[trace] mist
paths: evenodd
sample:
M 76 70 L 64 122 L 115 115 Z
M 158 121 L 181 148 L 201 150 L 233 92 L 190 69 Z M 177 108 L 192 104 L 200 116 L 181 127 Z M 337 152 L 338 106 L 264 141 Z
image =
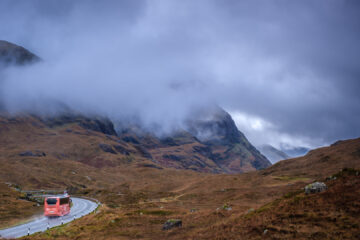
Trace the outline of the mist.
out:
M 41 62 L 24 67 L 10 67 L 0 73 L 0 86 L 1 96 L 7 109 L 14 114 L 25 111 L 53 115 L 64 110 L 64 105 L 80 113 L 107 116 L 115 122 L 128 119 L 137 119 L 145 128 L 167 133 L 182 127 L 185 121 L 205 109 L 218 105 L 230 112 L 241 130 L 256 144 L 269 143 L 277 146 L 283 143 L 313 147 L 328 144 L 339 139 L 359 137 L 360 107 L 360 71 L 360 31 L 360 4 L 356 1 L 213 1 L 87 1 L 1 1 L 0 6 L 0 22 L 0 38 L 23 46 L 42 58 Z

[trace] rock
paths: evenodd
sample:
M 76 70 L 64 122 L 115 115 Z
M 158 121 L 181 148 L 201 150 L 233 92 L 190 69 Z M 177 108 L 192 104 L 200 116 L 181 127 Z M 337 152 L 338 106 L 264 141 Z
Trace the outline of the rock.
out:
M 126 136 L 122 138 L 122 140 L 128 143 L 139 144 L 141 143 L 135 138 L 131 136 Z
M 87 119 L 84 121 L 79 122 L 79 125 L 84 128 L 87 129 L 99 132 L 101 132 L 108 135 L 112 135 L 116 136 L 117 134 L 114 128 L 114 126 L 112 122 L 108 119 L 107 118 L 103 118 L 97 117 L 99 118 L 91 119 Z
M 322 182 L 317 182 L 310 184 L 305 187 L 305 192 L 306 194 L 322 192 L 326 190 L 327 188 L 326 184 Z
M 129 151 L 125 149 L 125 148 L 120 145 L 113 145 L 113 146 L 117 152 L 121 153 L 119 154 L 128 155 L 126 156 L 130 155 Z
M 152 159 L 152 157 L 151 153 L 144 148 L 145 147 L 139 146 L 135 146 L 135 147 L 143 157 L 148 159 Z
M 174 139 L 170 137 L 165 137 L 167 138 L 160 139 L 161 144 L 168 146 L 178 146 L 178 145 Z
M 26 151 L 22 152 L 19 154 L 20 156 L 35 157 L 42 157 L 47 155 L 43 152 L 36 150 L 34 151 Z
M 53 117 L 39 118 L 43 123 L 49 127 L 52 128 L 59 126 L 63 126 L 67 124 L 73 123 L 77 123 L 81 127 L 85 129 L 103 133 L 108 135 L 117 136 L 113 123 L 109 119 L 102 117 L 95 116 L 93 117 L 89 117 L 77 114 L 72 113 L 68 107 L 64 105 L 60 105 L 58 108 L 63 109 L 64 113 Z
M 113 150 L 112 146 L 107 144 L 102 143 L 98 145 L 100 146 L 99 147 L 105 152 L 111 153 L 114 154 L 118 154 Z
M 187 158 L 181 155 L 168 154 L 164 154 L 164 155 L 161 156 L 166 159 L 170 159 L 176 161 L 181 161 Z
M 171 220 L 167 220 L 165 224 L 164 224 L 162 229 L 164 230 L 168 230 L 173 228 L 176 227 L 181 227 L 182 225 L 182 220 L 178 219 L 169 219 Z

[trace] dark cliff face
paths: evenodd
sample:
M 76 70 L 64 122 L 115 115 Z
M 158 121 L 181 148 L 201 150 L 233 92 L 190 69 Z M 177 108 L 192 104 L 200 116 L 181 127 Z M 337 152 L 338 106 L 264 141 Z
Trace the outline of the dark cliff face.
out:
M 0 64 L 4 66 L 5 66 L 13 64 L 18 65 L 22 65 L 38 61 L 40 60 L 40 58 L 26 49 L 22 47 L 6 41 L 0 40 Z
M 239 131 L 230 115 L 222 109 L 218 108 L 212 112 L 210 116 L 206 116 L 203 120 L 199 120 L 191 122 L 190 132 L 191 132 L 200 139 L 200 141 L 208 147 L 212 153 L 209 157 L 225 171 L 230 173 L 251 171 L 252 170 L 265 168 L 271 165 L 270 161 L 257 150 L 247 139 L 243 133 Z
M 202 172 L 225 173 L 235 173 L 251 171 L 265 168 L 272 165 L 268 159 L 264 156 L 246 139 L 245 135 L 238 130 L 233 120 L 229 114 L 220 108 L 213 108 L 208 111 L 206 110 L 187 122 L 187 127 L 181 131 L 179 131 L 165 137 L 159 138 L 150 133 L 140 134 L 141 130 L 137 127 L 135 132 L 130 127 L 124 130 L 118 132 L 120 137 L 142 146 L 147 149 L 155 161 L 165 167 L 172 167 L 184 169 L 189 169 Z
M 68 124 L 75 123 L 79 125 L 81 127 L 85 129 L 103 133 L 107 135 L 112 135 L 116 136 L 117 134 L 115 130 L 114 131 L 114 126 L 112 122 L 107 118 L 98 116 L 90 117 L 85 116 L 83 115 L 79 115 L 67 113 L 68 114 L 57 115 L 59 116 L 53 117 L 42 117 L 41 120 L 44 124 L 51 128 L 53 128 L 59 126 L 63 126 Z

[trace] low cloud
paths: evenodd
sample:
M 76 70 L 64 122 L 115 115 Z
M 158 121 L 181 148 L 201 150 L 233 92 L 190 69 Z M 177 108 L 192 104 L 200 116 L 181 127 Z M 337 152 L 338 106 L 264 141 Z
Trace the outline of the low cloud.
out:
M 260 146 L 265 144 L 269 144 L 279 149 L 283 149 L 285 144 L 288 148 L 297 147 L 314 148 L 325 144 L 322 138 L 315 139 L 309 138 L 303 135 L 292 135 L 288 133 L 282 132 L 280 127 L 273 124 L 261 118 L 256 116 L 252 116 L 245 113 L 239 112 L 230 112 L 238 128 L 242 130 L 249 140 L 251 142 L 257 146 Z
M 254 142 L 268 141 L 276 145 L 281 141 L 297 145 L 316 146 L 330 143 L 338 139 L 360 136 L 360 81 L 360 63 L 359 2 L 350 0 L 290 1 L 275 0 L 271 1 L 222 1 L 218 0 L 206 1 L 161 1 L 51 1 L 5 1 L 0 2 L 0 22 L 7 23 L 0 26 L 0 37 L 23 46 L 40 56 L 45 61 L 26 68 L 12 68 L 1 72 L 1 94 L 8 109 L 14 112 L 29 110 L 51 115 L 60 111 L 63 103 L 80 112 L 105 115 L 113 119 L 130 119 L 135 118 L 145 126 L 167 132 L 182 126 L 184 120 L 194 115 L 198 110 L 217 104 L 233 113 L 239 127 Z

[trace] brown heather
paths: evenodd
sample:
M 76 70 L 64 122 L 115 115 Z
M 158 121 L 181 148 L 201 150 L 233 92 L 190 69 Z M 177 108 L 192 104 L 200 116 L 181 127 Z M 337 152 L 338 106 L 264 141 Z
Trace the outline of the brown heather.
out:
M 139 154 L 132 145 L 122 143 L 124 148 L 134 151 L 131 155 L 113 154 L 102 151 L 98 148 L 99 143 L 114 144 L 114 137 L 109 137 L 101 133 L 83 129 L 75 124 L 71 124 L 50 128 L 41 123 L 37 118 L 26 116 L 12 119 L 8 118 L 0 118 L 0 180 L 25 189 L 38 189 L 42 188 L 69 189 L 72 194 L 98 198 L 103 204 L 96 212 L 65 225 L 23 239 L 269 239 L 356 239 L 360 237 L 359 228 L 360 210 L 360 180 L 355 169 L 360 169 L 360 139 L 349 140 L 337 143 L 332 146 L 315 150 L 303 157 L 282 161 L 266 169 L 242 174 L 213 174 L 165 167 L 159 168 L 149 167 L 157 164 Z M 19 194 L 4 184 L 0 184 L 1 202 L 1 225 L 4 226 L 19 221 L 19 212 L 22 212 L 22 221 L 39 210 L 33 203 L 17 199 Z M 327 191 L 311 195 L 305 195 L 302 190 L 305 185 L 317 180 L 325 182 L 329 187 Z M 162 224 L 169 219 L 182 219 L 183 227 L 166 231 L 162 231 Z M 42 157 L 29 157 L 19 156 L 19 152 L 37 150 L 47 153 Z M 325 180 L 333 174 L 337 174 L 335 180 Z M 231 210 L 223 210 L 224 205 L 230 206 Z

